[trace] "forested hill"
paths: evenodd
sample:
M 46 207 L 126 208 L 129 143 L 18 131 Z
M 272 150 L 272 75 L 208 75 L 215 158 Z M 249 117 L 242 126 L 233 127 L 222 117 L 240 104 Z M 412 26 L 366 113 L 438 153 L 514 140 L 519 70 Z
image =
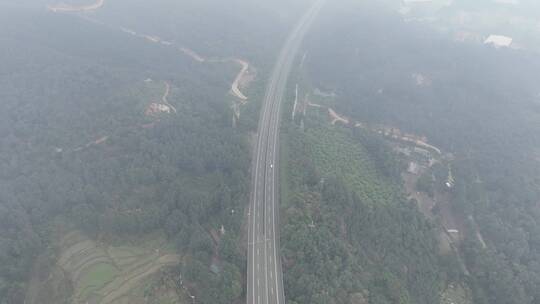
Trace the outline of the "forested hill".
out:
M 0 114 L 0 303 L 84 303 L 91 301 L 107 303 L 119 297 L 127 301 L 139 300 L 184 303 L 194 295 L 199 303 L 232 303 L 243 296 L 244 251 L 239 242 L 243 213 L 249 194 L 249 133 L 254 131 L 259 90 L 264 86 L 266 60 L 274 57 L 271 51 L 255 54 L 235 44 L 245 38 L 225 39 L 214 45 L 204 44 L 220 35 L 216 25 L 183 41 L 185 28 L 169 28 L 178 45 L 206 45 L 205 54 L 221 58 L 240 57 L 257 58 L 250 64 L 257 71 L 255 81 L 241 89 L 250 97 L 239 120 L 233 125 L 233 106 L 239 102 L 228 92 L 240 66 L 229 60 L 201 63 L 174 48 L 127 34 L 121 30 L 121 22 L 109 22 L 107 10 L 86 14 L 54 13 L 46 10 L 45 3 L 23 2 L 17 4 L 0 2 L 0 102 L 3 109 Z M 121 8 L 114 2 L 124 2 L 124 16 L 146 16 L 142 2 L 111 1 L 111 11 Z M 274 44 L 285 35 L 283 27 L 261 30 L 261 36 L 249 39 Z M 124 26 L 135 26 L 147 35 L 157 35 L 149 22 L 129 20 Z M 290 24 L 296 16 L 270 16 L 274 23 Z M 196 18 L 182 25 L 197 28 L 209 20 Z M 241 29 L 258 27 L 252 15 Z M 183 15 L 176 11 L 168 20 L 182 20 Z M 243 14 L 238 0 L 236 14 Z
M 304 130 L 297 125 L 287 125 L 284 142 L 283 158 L 288 162 L 283 169 L 286 182 L 283 193 L 282 243 L 283 257 L 285 265 L 284 277 L 287 294 L 292 303 L 351 303 L 368 304 L 413 303 L 439 303 L 446 288 L 446 282 L 459 282 L 459 269 L 452 255 L 440 256 L 436 237 L 437 227 L 428 221 L 419 211 L 414 201 L 407 199 L 401 191 L 400 173 L 403 169 L 403 164 L 384 141 L 365 132 L 357 132 L 337 126 L 332 126 L 324 120 L 325 116 L 310 110 L 304 121 Z
M 159 0 L 150 2 L 143 0 L 118 0 L 107 2 L 106 9 L 97 11 L 94 17 L 115 26 L 125 27 L 149 35 L 157 35 L 166 40 L 176 42 L 205 56 L 212 57 L 237 57 L 256 62 L 262 66 L 270 69 L 289 30 L 308 4 L 308 0 L 284 0 L 270 1 L 258 0 L 254 1 L 238 0 L 223 1 L 213 0 L 185 1 Z
M 538 264 L 540 260 L 540 249 L 537 235 L 540 227 L 538 202 L 540 198 L 538 174 L 540 167 L 538 160 L 540 91 L 537 84 L 540 57 L 536 51 L 527 49 L 497 48 L 480 43 L 457 41 L 445 31 L 436 31 L 420 21 L 406 18 L 382 5 L 351 4 L 329 6 L 308 40 L 309 55 L 305 64 L 311 82 L 322 90 L 336 94 L 336 110 L 364 123 L 388 125 L 408 132 L 427 136 L 428 140 L 452 155 L 456 159 L 451 163 L 456 179 L 456 185 L 450 192 L 454 214 L 468 223 L 468 234 L 460 250 L 471 273 L 470 284 L 474 292 L 475 303 L 537 303 L 540 298 L 537 287 L 540 283 Z M 485 249 L 473 232 L 475 225 L 474 218 L 487 244 Z
M 2 19 L 2 57 L 3 67 L 0 82 L 3 109 L 0 129 L 2 134 L 1 249 L 2 262 L 0 288 L 2 303 L 22 303 L 34 259 L 41 254 L 49 255 L 54 266 L 54 239 L 60 237 L 56 232 L 79 228 L 93 238 L 110 234 L 142 234 L 158 229 L 165 229 L 164 222 L 180 221 L 167 230 L 172 242 L 185 251 L 198 237 L 203 243 L 209 241 L 206 230 L 211 218 L 216 218 L 245 202 L 246 176 L 249 155 L 245 138 L 232 129 L 231 116 L 226 94 L 234 74 L 220 66 L 197 67 L 192 61 L 166 49 L 150 45 L 70 16 L 53 16 L 46 14 L 28 16 L 23 12 L 3 12 L 11 15 Z M 163 81 L 169 81 L 174 88 L 169 101 L 179 110 L 175 115 L 166 115 L 161 118 L 145 116 L 145 109 L 151 101 L 160 99 L 164 89 Z M 211 249 L 200 244 L 192 246 L 194 251 Z M 223 190 L 229 193 L 229 201 L 221 201 Z M 185 238 L 180 238 L 177 231 L 181 226 Z M 144 79 L 156 79 L 151 83 L 145 83 Z M 130 215 L 132 210 L 138 210 L 137 215 Z M 229 219 L 237 225 L 240 220 Z

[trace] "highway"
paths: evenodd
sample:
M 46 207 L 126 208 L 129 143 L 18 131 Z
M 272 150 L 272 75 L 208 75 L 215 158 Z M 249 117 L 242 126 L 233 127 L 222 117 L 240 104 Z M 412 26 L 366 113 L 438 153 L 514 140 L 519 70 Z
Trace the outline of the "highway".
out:
M 299 21 L 290 34 L 282 48 L 271 75 L 263 102 L 258 127 L 257 145 L 254 154 L 252 168 L 252 185 L 251 200 L 249 210 L 248 234 L 247 295 L 247 304 L 285 304 L 279 241 L 279 209 L 278 168 L 280 108 L 290 72 L 297 53 L 306 32 L 324 4 L 324 0 L 317 0 Z

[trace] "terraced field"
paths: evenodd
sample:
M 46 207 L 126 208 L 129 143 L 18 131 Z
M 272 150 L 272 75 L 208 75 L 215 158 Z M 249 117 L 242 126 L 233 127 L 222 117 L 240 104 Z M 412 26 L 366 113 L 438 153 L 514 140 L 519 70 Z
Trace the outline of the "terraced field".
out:
M 123 303 L 132 303 L 131 296 L 138 294 L 150 277 L 166 267 L 177 265 L 180 261 L 180 257 L 161 248 L 155 248 L 151 249 L 127 246 L 117 247 L 100 245 L 78 232 L 72 232 L 64 237 L 60 245 L 61 254 L 57 264 L 67 275 L 73 286 L 72 303 L 94 303 L 98 304 Z M 166 290 L 162 292 L 166 297 L 168 303 L 181 303 L 180 298 L 171 294 L 171 290 Z

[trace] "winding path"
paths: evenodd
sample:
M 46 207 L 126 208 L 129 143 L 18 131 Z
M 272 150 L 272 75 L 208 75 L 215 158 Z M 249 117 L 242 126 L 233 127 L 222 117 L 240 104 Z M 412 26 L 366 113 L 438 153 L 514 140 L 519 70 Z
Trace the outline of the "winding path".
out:
M 232 59 L 208 59 L 200 55 L 191 49 L 181 46 L 177 48 L 178 50 L 200 63 L 209 62 L 234 62 L 241 65 L 241 69 L 235 78 L 232 84 L 230 93 L 244 102 L 248 99 L 241 91 L 239 87 L 242 80 L 249 68 L 249 63 L 244 60 L 236 58 Z M 105 0 L 97 0 L 95 3 L 81 6 L 74 6 L 63 4 L 46 6 L 51 11 L 56 12 L 88 12 L 97 10 L 103 7 L 105 3 Z M 125 33 L 141 38 L 153 43 L 158 43 L 165 46 L 176 46 L 173 42 L 165 40 L 158 36 L 147 35 L 145 34 L 140 34 L 133 30 L 127 28 L 121 27 L 120 30 Z M 93 20 L 95 21 L 101 24 L 98 20 Z
M 247 72 L 249 68 L 249 64 L 247 62 L 240 59 L 235 59 L 233 60 L 242 66 L 241 72 L 240 70 L 239 74 L 236 77 L 231 87 L 231 93 L 240 99 L 244 101 L 248 99 L 240 90 L 239 88 L 239 84 L 242 79 Z
M 167 99 L 170 94 L 171 87 L 169 83 L 167 82 L 165 82 L 165 91 L 163 96 L 162 97 L 162 102 L 174 111 L 174 113 L 177 113 L 177 111 L 175 107 L 167 101 L 169 100 Z
M 244 60 L 236 58 L 232 59 L 214 59 L 206 58 L 199 54 L 193 50 L 182 46 L 178 46 L 177 48 L 180 52 L 196 61 L 200 63 L 214 63 L 233 62 L 238 63 L 241 67 L 241 69 L 235 78 L 231 86 L 230 93 L 244 102 L 249 98 L 241 92 L 239 87 L 242 80 L 245 76 L 249 69 L 249 63 Z M 158 36 L 154 36 L 142 34 L 140 34 L 133 30 L 125 28 L 121 28 L 121 31 L 137 37 L 142 38 L 152 43 L 158 43 L 165 46 L 176 47 L 174 42 L 168 41 L 163 39 Z
M 87 5 L 77 6 L 62 4 L 54 6 L 55 5 L 49 5 L 48 8 L 50 11 L 57 12 L 83 12 L 94 11 L 104 6 L 105 0 L 97 0 L 95 3 Z

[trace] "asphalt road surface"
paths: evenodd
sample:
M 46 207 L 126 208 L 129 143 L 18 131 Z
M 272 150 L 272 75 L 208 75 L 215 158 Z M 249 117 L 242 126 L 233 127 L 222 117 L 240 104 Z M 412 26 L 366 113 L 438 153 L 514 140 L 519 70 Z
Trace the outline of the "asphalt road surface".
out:
M 249 230 L 247 300 L 247 304 L 285 304 L 279 244 L 279 214 L 278 181 L 279 125 L 281 103 L 294 59 L 304 36 L 313 21 L 324 4 L 324 0 L 317 0 L 299 21 L 288 37 L 280 53 L 271 76 L 263 103 L 258 128 L 258 139 L 253 161 L 252 186 L 251 202 L 249 212 Z

